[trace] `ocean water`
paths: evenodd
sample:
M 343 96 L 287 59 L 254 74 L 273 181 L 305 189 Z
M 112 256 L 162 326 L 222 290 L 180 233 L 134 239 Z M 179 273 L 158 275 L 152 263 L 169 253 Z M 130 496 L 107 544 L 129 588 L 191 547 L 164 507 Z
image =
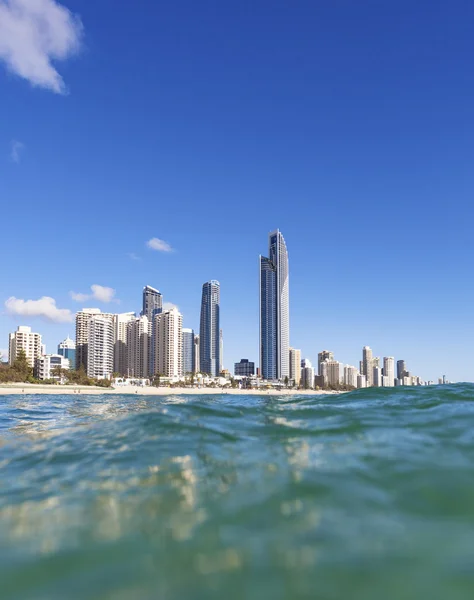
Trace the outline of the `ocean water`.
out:
M 5 599 L 49 600 L 231 599 L 283 599 L 310 598 L 355 600 L 468 599 L 474 598 L 474 385 L 362 390 L 335 396 L 177 396 L 163 397 L 115 395 L 93 396 L 0 396 L 0 598 Z

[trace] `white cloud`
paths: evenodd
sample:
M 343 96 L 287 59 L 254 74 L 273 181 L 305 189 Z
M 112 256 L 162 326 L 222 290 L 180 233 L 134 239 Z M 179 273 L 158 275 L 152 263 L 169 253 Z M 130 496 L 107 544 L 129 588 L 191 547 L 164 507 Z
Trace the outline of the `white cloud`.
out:
M 119 300 L 114 298 L 116 292 L 114 288 L 99 285 L 94 283 L 91 287 L 92 294 L 77 293 L 73 291 L 69 292 L 72 299 L 78 302 L 83 302 L 90 299 L 94 299 L 104 303 L 116 302 L 119 303 Z
M 10 157 L 13 162 L 18 163 L 20 162 L 21 155 L 22 151 L 25 147 L 23 143 L 17 140 L 13 140 L 11 143 L 11 148 Z
M 163 305 L 163 311 L 167 311 L 172 309 L 175 308 L 179 311 L 179 307 L 175 304 L 170 302 L 164 302 Z
M 42 87 L 63 94 L 67 91 L 63 79 L 52 64 L 53 60 L 65 60 L 80 50 L 83 28 L 79 17 L 73 14 L 56 0 L 0 0 L 0 59 L 11 72 L 29 81 L 32 85 Z
M 128 256 L 131 260 L 138 261 L 140 260 L 140 258 L 137 254 L 133 253 L 128 253 Z
M 165 241 L 158 238 L 153 238 L 146 242 L 147 247 L 153 250 L 159 251 L 162 252 L 171 252 L 174 250 L 173 249 L 170 244 L 169 244 Z
M 60 323 L 65 322 L 72 322 L 74 317 L 72 313 L 69 309 L 61 309 L 57 307 L 55 299 L 45 296 L 37 300 L 28 300 L 18 299 L 15 297 L 11 297 L 4 303 L 8 314 L 29 317 L 41 317 L 51 321 Z

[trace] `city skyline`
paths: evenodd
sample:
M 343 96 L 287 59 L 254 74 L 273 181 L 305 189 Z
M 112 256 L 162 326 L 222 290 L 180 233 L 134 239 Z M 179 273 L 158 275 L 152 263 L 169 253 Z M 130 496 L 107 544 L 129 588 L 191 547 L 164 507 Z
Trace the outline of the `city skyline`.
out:
M 225 310 L 222 315 L 226 368 L 243 358 L 259 363 L 257 255 L 266 254 L 265 234 L 281 227 L 291 258 L 290 343 L 317 367 L 317 353 L 324 347 L 358 367 L 361 346 L 370 345 L 378 356 L 403 357 L 414 371 L 431 380 L 445 373 L 450 380 L 473 381 L 474 349 L 473 291 L 470 275 L 474 241 L 470 231 L 474 182 L 471 157 L 474 128 L 470 58 L 474 44 L 468 24 L 474 16 L 474 7 L 465 2 L 444 3 L 431 10 L 428 2 L 406 4 L 401 11 L 396 3 L 274 3 L 258 0 L 251 7 L 223 4 L 208 12 L 198 2 L 150 3 L 130 13 L 122 3 L 60 1 L 82 25 L 80 37 L 59 35 L 75 45 L 74 59 L 56 59 L 22 36 L 11 35 L 11 44 L 28 47 L 32 64 L 46 67 L 41 82 L 16 71 L 4 53 L 0 60 L 0 109 L 8 118 L 0 135 L 3 260 L 0 312 L 0 349 L 7 350 L 8 335 L 19 323 L 41 331 L 49 351 L 73 331 L 74 312 L 83 307 L 99 307 L 105 312 L 140 311 L 139 290 L 149 283 L 163 293 L 163 302 L 177 305 L 187 326 L 199 331 L 201 282 L 216 278 L 225 290 Z M 27 35 L 41 34 L 40 18 L 27 21 Z M 122 30 L 137 32 L 132 44 L 123 44 Z M 111 6 L 118 27 L 107 27 Z M 358 258 L 370 252 L 371 262 Z

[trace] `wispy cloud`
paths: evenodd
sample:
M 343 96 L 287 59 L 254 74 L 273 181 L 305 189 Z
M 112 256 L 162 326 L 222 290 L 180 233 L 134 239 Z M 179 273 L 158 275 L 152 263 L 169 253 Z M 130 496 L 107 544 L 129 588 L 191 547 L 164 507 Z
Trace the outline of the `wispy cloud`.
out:
M 64 81 L 53 65 L 53 61 L 65 60 L 80 50 L 83 28 L 79 17 L 60 4 L 57 0 L 0 0 L 0 59 L 11 72 L 29 81 L 32 85 L 42 87 L 64 95 L 67 91 Z
M 50 321 L 59 323 L 66 322 L 72 322 L 74 318 L 72 312 L 68 309 L 61 309 L 56 306 L 56 301 L 51 297 L 44 296 L 36 300 L 26 300 L 17 298 L 12 295 L 5 303 L 7 314 L 28 317 L 40 317 Z
M 149 240 L 148 240 L 146 244 L 148 248 L 149 248 L 156 251 L 168 253 L 174 251 L 170 244 L 163 240 L 158 238 L 153 238 Z
M 114 302 L 119 303 L 118 299 L 114 298 L 116 290 L 110 287 L 102 286 L 94 283 L 91 287 L 91 292 L 93 292 L 89 294 L 81 293 L 77 293 L 73 291 L 70 292 L 70 295 L 73 300 L 79 302 L 83 302 L 92 299 L 98 300 L 100 302 L 107 303 Z
M 17 140 L 12 140 L 11 145 L 10 157 L 12 161 L 18 164 L 20 161 L 22 152 L 25 147 L 23 143 Z
M 131 260 L 138 261 L 140 260 L 140 257 L 136 254 L 132 252 L 133 253 L 128 253 L 127 255 Z

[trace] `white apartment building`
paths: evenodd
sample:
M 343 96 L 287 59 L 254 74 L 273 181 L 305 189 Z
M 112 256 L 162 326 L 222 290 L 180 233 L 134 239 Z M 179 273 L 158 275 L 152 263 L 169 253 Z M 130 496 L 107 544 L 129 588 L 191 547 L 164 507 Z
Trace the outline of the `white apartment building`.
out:
M 310 360 L 308 359 L 303 359 L 301 362 L 301 377 L 300 384 L 303 388 L 308 389 L 314 389 L 314 369 Z
M 37 358 L 35 364 L 35 376 L 41 380 L 53 379 L 60 380 L 61 378 L 55 374 L 55 368 L 59 367 L 64 370 L 69 370 L 70 366 L 70 362 L 68 358 L 58 354 L 49 354 Z
M 89 377 L 100 379 L 107 379 L 111 377 L 113 373 L 114 361 L 114 327 L 112 315 L 98 314 L 92 314 L 89 320 L 88 327 L 87 369 L 87 373 Z
M 200 339 L 199 335 L 195 335 L 194 338 L 194 351 L 195 369 L 195 373 L 198 373 L 200 370 Z
M 357 378 L 359 374 L 359 373 L 356 367 L 348 365 L 347 364 L 344 368 L 344 384 L 348 386 L 353 386 L 351 387 L 357 388 Z
M 28 364 L 34 368 L 36 359 L 40 357 L 43 353 L 42 338 L 41 334 L 32 332 L 30 327 L 24 326 L 18 326 L 17 331 L 9 334 L 9 364 L 12 365 L 17 358 L 20 351 L 24 351 Z
M 146 315 L 143 315 L 128 322 L 127 327 L 127 332 L 126 345 L 128 358 L 126 372 L 128 377 L 139 378 L 147 378 L 149 369 L 148 357 L 149 341 L 151 334 L 151 326 Z
M 182 316 L 176 308 L 173 308 L 155 316 L 155 343 L 154 366 L 154 374 L 159 374 L 167 377 L 178 378 L 183 376 L 183 348 L 182 325 Z
M 382 385 L 382 370 L 380 367 L 376 366 L 374 367 L 373 368 L 373 376 L 372 385 L 375 387 L 381 387 Z
M 367 383 L 366 376 L 362 374 L 359 374 L 357 377 L 357 388 L 365 388 L 367 387 Z
M 393 387 L 395 380 L 395 361 L 394 357 L 384 357 L 383 362 L 383 371 L 384 377 L 387 377 L 388 382 L 383 386 L 389 387 Z
M 290 372 L 289 379 L 294 381 L 295 386 L 299 386 L 301 379 L 301 350 L 292 348 L 289 348 L 289 366 Z
M 125 313 L 117 314 L 113 316 L 114 326 L 114 372 L 118 373 L 126 376 L 128 367 L 127 331 L 129 323 L 133 321 L 136 316 L 134 312 L 129 312 Z
M 382 386 L 385 387 L 393 387 L 394 384 L 392 383 L 390 386 L 390 379 L 388 376 L 384 375 L 382 377 Z
M 327 379 L 328 385 L 333 386 L 339 386 L 343 379 L 343 364 L 335 360 L 327 360 L 320 364 L 322 365 L 326 364 L 327 374 Z

